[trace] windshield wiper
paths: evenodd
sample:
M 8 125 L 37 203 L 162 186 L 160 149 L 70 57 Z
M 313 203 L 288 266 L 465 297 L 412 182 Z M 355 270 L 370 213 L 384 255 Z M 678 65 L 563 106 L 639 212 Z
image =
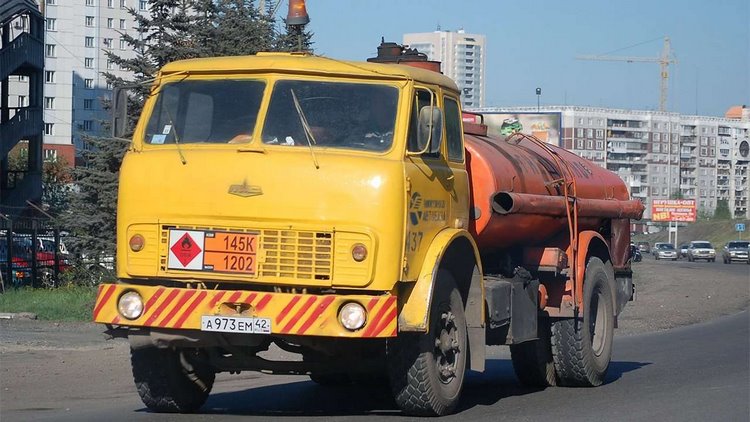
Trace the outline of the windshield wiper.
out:
M 170 122 L 171 128 L 174 132 L 175 144 L 181 161 L 183 165 L 186 165 L 186 160 L 180 146 L 178 132 L 177 128 L 174 124 L 168 105 L 165 110 L 167 114 L 168 118 Z
M 295 107 L 301 123 L 303 127 L 305 136 L 307 141 L 312 158 L 316 169 L 319 169 L 319 165 L 317 160 L 313 149 L 312 144 L 316 142 L 305 116 L 300 104 L 295 93 L 293 89 L 290 89 Z

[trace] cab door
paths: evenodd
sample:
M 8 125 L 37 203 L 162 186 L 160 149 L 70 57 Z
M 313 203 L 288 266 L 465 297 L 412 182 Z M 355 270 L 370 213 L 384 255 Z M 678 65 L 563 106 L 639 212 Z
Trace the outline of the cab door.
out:
M 454 192 L 455 175 L 446 158 L 445 133 L 439 88 L 427 86 L 416 86 L 412 96 L 407 143 L 407 151 L 405 155 L 406 201 L 406 227 L 404 243 L 404 255 L 405 259 L 402 276 L 402 280 L 416 280 L 418 276 L 427 250 L 437 233 L 450 225 Z M 421 133 L 430 135 L 420 137 L 419 125 L 422 125 Z

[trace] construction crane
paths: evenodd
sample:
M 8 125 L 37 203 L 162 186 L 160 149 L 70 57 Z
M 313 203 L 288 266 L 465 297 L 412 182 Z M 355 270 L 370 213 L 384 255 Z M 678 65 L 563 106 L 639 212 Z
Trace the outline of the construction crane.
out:
M 666 111 L 666 107 L 668 87 L 668 76 L 669 78 L 668 65 L 678 63 L 672 54 L 669 37 L 664 37 L 664 43 L 662 52 L 659 57 L 618 56 L 600 55 L 584 55 L 576 56 L 576 59 L 583 60 L 612 61 L 623 61 L 631 63 L 636 62 L 654 62 L 660 64 L 660 71 L 661 75 L 660 86 L 659 111 Z

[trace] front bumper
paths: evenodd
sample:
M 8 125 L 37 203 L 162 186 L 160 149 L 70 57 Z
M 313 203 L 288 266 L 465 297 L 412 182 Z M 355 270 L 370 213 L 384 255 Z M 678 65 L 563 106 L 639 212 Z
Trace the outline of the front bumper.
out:
M 101 284 L 99 289 L 93 313 L 93 320 L 98 323 L 131 327 L 152 327 L 164 329 L 201 330 L 201 316 L 233 316 L 271 318 L 271 335 L 294 335 L 359 338 L 377 338 L 394 337 L 397 333 L 397 297 L 390 295 L 371 296 L 365 295 L 324 295 L 260 292 L 241 290 L 212 290 L 117 284 Z M 354 331 L 347 330 L 338 322 L 338 312 L 343 305 L 350 302 L 359 302 L 367 311 L 367 321 L 361 329 Z M 144 312 L 135 320 L 127 319 L 118 312 L 118 300 L 125 292 L 135 291 L 143 298 Z

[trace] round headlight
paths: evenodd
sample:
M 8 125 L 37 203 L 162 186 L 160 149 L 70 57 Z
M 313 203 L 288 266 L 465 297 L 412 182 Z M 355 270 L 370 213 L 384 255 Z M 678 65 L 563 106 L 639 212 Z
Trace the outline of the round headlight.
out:
M 145 240 L 143 236 L 139 234 L 135 234 L 130 238 L 129 242 L 129 246 L 132 251 L 136 252 L 140 251 L 144 248 L 145 244 Z
M 357 262 L 361 262 L 365 260 L 367 256 L 367 248 L 362 244 L 358 243 L 353 246 L 352 251 L 352 255 L 353 259 Z
M 353 302 L 349 302 L 342 307 L 339 313 L 339 321 L 345 328 L 352 331 L 360 329 L 365 325 L 366 319 L 366 312 L 363 306 L 358 303 Z
M 118 310 L 121 315 L 127 319 L 134 320 L 141 316 L 144 309 L 142 298 L 136 291 L 129 291 L 121 296 L 118 302 Z

